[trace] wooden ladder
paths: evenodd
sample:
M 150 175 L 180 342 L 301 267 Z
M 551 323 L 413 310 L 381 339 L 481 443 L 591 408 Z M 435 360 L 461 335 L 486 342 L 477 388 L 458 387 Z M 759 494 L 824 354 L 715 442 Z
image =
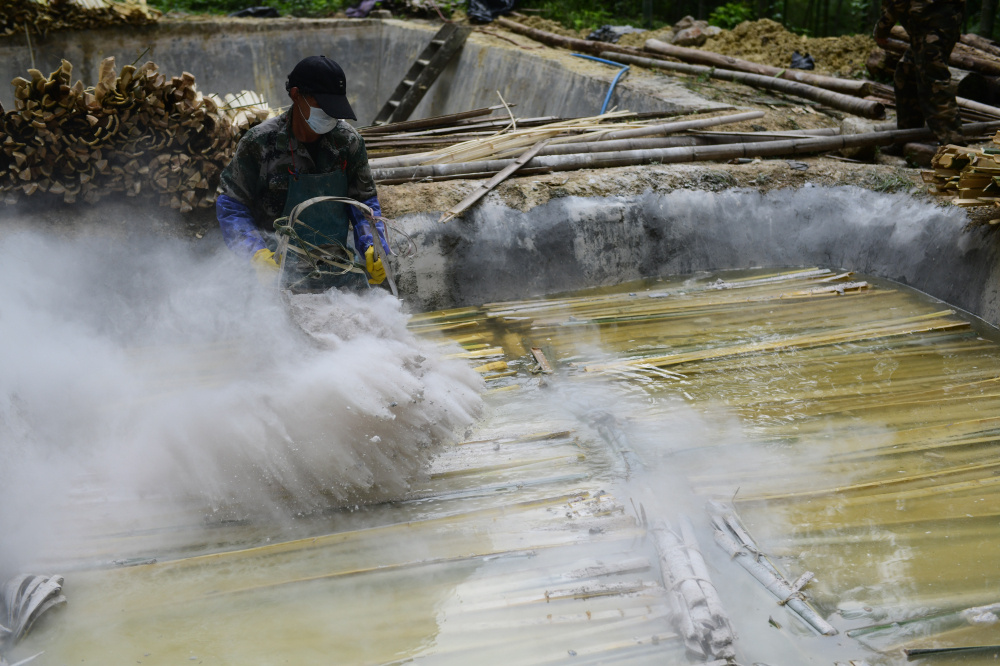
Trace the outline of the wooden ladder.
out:
M 446 23 L 423 50 L 374 120 L 372 125 L 380 125 L 407 120 L 436 79 L 465 42 L 472 28 L 451 23 Z

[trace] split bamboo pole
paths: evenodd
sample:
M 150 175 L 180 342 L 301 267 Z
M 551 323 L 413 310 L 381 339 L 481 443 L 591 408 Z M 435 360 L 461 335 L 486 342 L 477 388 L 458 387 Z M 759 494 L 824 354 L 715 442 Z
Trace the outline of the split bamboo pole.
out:
M 733 70 L 786 79 L 842 93 L 847 95 L 862 96 L 867 94 L 867 81 L 850 80 L 825 76 L 788 68 L 780 68 L 758 64 L 736 58 L 702 50 L 676 46 L 651 38 L 645 42 L 645 50 L 667 55 L 689 63 L 699 64 L 729 70 Z
M 684 131 L 748 121 L 763 117 L 765 113 L 758 111 L 749 111 L 741 113 L 702 119 L 679 121 L 639 128 L 612 131 L 599 135 L 596 140 L 607 141 L 676 133 Z M 565 141 L 569 143 L 573 141 Z
M 444 213 L 438 221 L 442 223 L 454 218 L 473 205 L 485 195 L 510 176 L 540 151 L 548 143 L 549 139 L 543 139 L 535 144 L 521 155 L 510 165 L 501 171 L 486 183 L 482 184 L 461 202 Z

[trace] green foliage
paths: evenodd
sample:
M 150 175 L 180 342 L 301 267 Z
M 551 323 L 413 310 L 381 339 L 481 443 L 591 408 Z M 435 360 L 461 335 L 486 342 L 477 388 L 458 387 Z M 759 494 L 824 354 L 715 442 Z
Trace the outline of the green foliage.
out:
M 536 10 L 542 17 L 559 22 L 566 28 L 589 31 L 608 24 L 617 25 L 630 25 L 643 28 L 643 0 L 609 0 L 601 2 L 590 0 L 524 0 L 519 6 Z M 671 16 L 672 0 L 653 0 L 653 28 L 660 27 L 666 24 L 665 19 Z
M 742 22 L 756 20 L 756 13 L 754 7 L 747 2 L 731 2 L 715 8 L 710 14 L 708 20 L 710 24 L 726 29 L 731 29 Z
M 249 7 L 260 6 L 268 6 L 277 9 L 282 16 L 309 17 L 326 17 L 358 4 L 359 0 L 148 0 L 149 4 L 163 11 L 177 11 L 191 13 L 214 14 L 226 14 Z M 445 16 L 449 16 L 455 8 L 464 7 L 464 0 L 438 0 L 431 2 L 424 0 L 378 0 L 375 9 L 383 8 L 388 9 L 396 15 L 436 16 L 438 8 Z
M 350 0 L 148 0 L 150 5 L 165 12 L 172 11 L 205 14 L 224 14 L 255 6 L 267 6 L 275 8 L 284 16 L 315 17 L 328 16 L 353 4 Z

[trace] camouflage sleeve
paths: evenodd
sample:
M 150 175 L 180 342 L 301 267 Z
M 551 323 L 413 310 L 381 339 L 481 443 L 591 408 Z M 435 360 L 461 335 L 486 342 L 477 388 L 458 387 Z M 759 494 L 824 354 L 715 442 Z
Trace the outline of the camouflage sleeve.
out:
M 881 14 L 876 27 L 876 34 L 880 33 L 887 36 L 892 27 L 909 11 L 909 0 L 882 0 L 881 7 Z
M 375 185 L 363 139 L 357 131 L 352 129 L 348 141 L 348 164 L 347 168 L 348 190 L 348 197 L 363 202 L 377 196 Z
M 260 212 L 262 199 L 259 182 L 259 175 L 261 170 L 263 147 L 255 140 L 256 134 L 252 129 L 238 144 L 234 156 L 228 166 L 222 171 L 220 185 L 221 193 L 245 205 L 256 215 Z

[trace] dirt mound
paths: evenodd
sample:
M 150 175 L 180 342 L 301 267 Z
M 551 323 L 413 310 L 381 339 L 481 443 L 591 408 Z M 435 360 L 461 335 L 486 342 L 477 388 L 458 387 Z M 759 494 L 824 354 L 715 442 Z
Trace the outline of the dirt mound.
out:
M 869 53 L 874 46 L 874 40 L 868 35 L 855 35 L 838 37 L 810 38 L 790 33 L 779 23 L 766 19 L 742 23 L 732 30 L 709 38 L 703 49 L 763 64 L 781 67 L 789 65 L 794 50 L 804 55 L 808 53 L 815 59 L 816 72 L 846 77 L 852 77 L 864 72 L 865 62 Z
M 647 39 L 656 39 L 669 42 L 673 38 L 674 32 L 672 28 L 668 26 L 657 30 L 652 30 L 639 33 L 632 33 L 621 36 L 617 43 L 624 46 L 629 46 L 642 49 Z
M 518 18 L 519 22 L 529 27 L 573 38 L 584 38 L 592 31 L 586 30 L 576 31 L 565 27 L 561 24 L 557 22 L 537 16 L 530 16 L 523 18 Z

